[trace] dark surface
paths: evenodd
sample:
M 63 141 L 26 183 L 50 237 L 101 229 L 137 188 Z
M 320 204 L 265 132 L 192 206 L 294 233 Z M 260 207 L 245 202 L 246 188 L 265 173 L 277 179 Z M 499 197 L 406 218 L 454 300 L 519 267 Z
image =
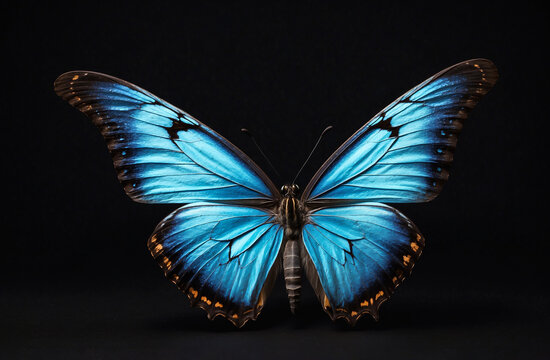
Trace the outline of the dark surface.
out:
M 2 10 L 2 47 L 7 64 L 4 68 L 3 142 L 4 216 L 0 341 L 2 358 L 208 358 L 408 358 L 549 358 L 549 299 L 546 282 L 548 257 L 547 214 L 547 98 L 547 13 L 539 8 L 468 5 L 437 9 L 425 6 L 328 6 L 315 4 L 274 6 L 180 4 L 177 8 L 157 5 L 110 8 L 76 2 L 69 7 L 39 6 L 22 2 Z M 273 175 L 248 138 L 239 129 L 249 127 L 286 181 L 291 180 L 322 130 L 329 125 L 334 126 L 298 180 L 302 188 L 332 151 L 374 114 L 411 87 L 449 65 L 475 56 L 493 59 L 501 74 L 499 82 L 474 110 L 461 135 L 450 180 L 439 197 L 431 203 L 396 206 L 415 222 L 427 239 L 426 248 L 411 277 L 382 308 L 380 322 L 364 319 L 352 330 L 343 322 L 331 323 L 307 286 L 302 316 L 291 318 L 280 281 L 258 321 L 238 331 L 222 318 L 209 323 L 201 309 L 191 309 L 185 296 L 167 281 L 146 250 L 145 241 L 158 222 L 175 207 L 132 203 L 119 185 L 101 135 L 86 118 L 54 95 L 53 80 L 63 72 L 79 69 L 101 71 L 137 84 L 199 118 L 236 144 Z

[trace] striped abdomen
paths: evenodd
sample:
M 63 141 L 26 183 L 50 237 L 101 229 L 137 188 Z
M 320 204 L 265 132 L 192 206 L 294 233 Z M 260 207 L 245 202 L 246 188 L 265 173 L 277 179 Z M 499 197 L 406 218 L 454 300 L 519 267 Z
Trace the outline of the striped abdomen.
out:
M 290 308 L 292 313 L 295 314 L 300 304 L 302 269 L 301 265 L 300 248 L 297 239 L 288 239 L 285 246 L 283 257 L 283 264 L 285 283 L 286 288 L 289 300 Z

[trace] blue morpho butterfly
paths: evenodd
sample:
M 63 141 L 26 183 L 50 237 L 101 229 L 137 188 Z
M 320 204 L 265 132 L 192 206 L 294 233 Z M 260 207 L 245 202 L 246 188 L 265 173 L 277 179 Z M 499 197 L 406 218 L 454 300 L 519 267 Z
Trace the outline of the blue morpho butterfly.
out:
M 430 201 L 438 195 L 447 179 L 458 135 L 470 111 L 495 83 L 498 76 L 494 63 L 485 59 L 472 59 L 445 69 L 404 94 L 371 119 L 346 141 L 322 166 L 299 197 L 297 184 L 284 185 L 280 191 L 252 160 L 226 139 L 188 114 L 135 85 L 113 77 L 95 72 L 75 71 L 63 74 L 55 82 L 56 93 L 92 119 L 105 138 L 121 183 L 129 197 L 138 202 L 185 204 L 166 217 L 157 227 L 148 242 L 148 247 L 168 278 L 187 294 L 192 304 L 205 309 L 210 319 L 221 315 L 239 327 L 259 315 L 279 271 L 283 269 L 292 312 L 298 307 L 303 268 L 324 309 L 332 319 L 343 318 L 353 325 L 365 313 L 377 319 L 379 306 L 390 297 L 411 271 L 424 248 L 425 240 L 415 225 L 401 213 L 384 203 L 406 203 Z

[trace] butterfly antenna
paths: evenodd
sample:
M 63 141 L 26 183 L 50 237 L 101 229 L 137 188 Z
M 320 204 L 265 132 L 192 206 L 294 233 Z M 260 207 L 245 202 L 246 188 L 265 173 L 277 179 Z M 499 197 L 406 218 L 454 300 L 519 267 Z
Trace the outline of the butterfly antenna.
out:
M 261 148 L 257 142 L 255 138 L 249 130 L 245 128 L 242 128 L 241 131 L 250 137 L 262 156 L 266 161 L 277 176 L 278 177 L 280 178 L 280 175 L 264 152 L 263 152 Z
M 315 145 L 311 151 L 309 155 L 296 175 L 293 181 L 291 182 L 294 184 L 296 180 L 305 166 L 308 162 L 319 144 L 324 135 L 334 127 L 331 126 L 327 126 L 323 131 L 319 137 Z

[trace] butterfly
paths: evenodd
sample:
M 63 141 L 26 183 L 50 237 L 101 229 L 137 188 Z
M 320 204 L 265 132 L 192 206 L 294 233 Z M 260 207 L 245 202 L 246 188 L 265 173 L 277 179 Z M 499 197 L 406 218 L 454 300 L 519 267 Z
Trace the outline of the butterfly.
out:
M 296 184 L 286 184 L 279 189 L 251 159 L 226 139 L 187 113 L 135 85 L 108 75 L 89 71 L 73 71 L 60 75 L 53 85 L 56 93 L 90 118 L 104 136 L 120 181 L 127 195 L 137 202 L 183 205 L 162 220 L 148 240 L 148 248 L 168 278 L 188 296 L 192 305 L 206 310 L 209 320 L 221 315 L 238 327 L 257 318 L 279 273 L 283 271 L 291 310 L 298 310 L 303 274 L 309 280 L 324 310 L 333 320 L 342 318 L 353 324 L 366 313 L 378 320 L 380 305 L 387 300 L 410 273 L 425 245 L 425 239 L 410 219 L 386 203 L 410 203 L 430 201 L 438 195 L 447 179 L 458 135 L 470 111 L 497 81 L 498 73 L 493 63 L 486 59 L 472 59 L 447 68 L 414 87 L 382 110 L 356 132 L 329 157 L 302 192 Z

